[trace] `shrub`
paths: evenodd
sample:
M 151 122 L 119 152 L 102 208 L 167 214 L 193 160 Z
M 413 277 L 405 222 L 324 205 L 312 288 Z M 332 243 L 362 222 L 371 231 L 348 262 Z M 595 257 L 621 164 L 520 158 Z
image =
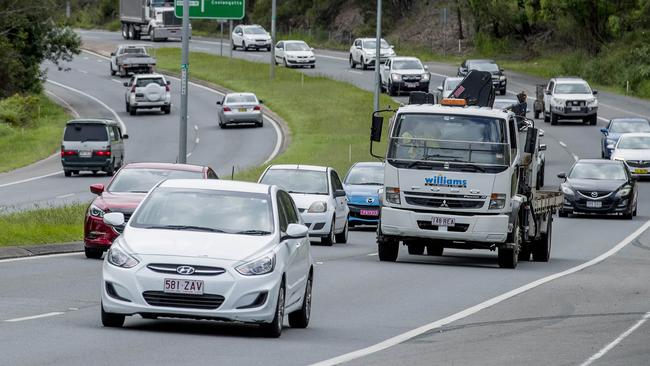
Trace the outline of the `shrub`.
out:
M 37 120 L 39 105 L 39 101 L 37 97 L 33 96 L 23 96 L 16 94 L 8 98 L 0 100 L 0 123 L 5 123 L 14 127 L 33 127 Z

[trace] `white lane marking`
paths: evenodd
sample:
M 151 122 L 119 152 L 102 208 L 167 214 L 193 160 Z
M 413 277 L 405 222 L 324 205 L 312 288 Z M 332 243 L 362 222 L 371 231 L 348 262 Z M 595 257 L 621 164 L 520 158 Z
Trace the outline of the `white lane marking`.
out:
M 629 111 L 630 110 L 625 110 L 614 106 L 602 103 L 600 103 L 600 105 L 605 107 L 613 109 L 624 113 L 628 113 L 639 117 L 647 118 L 647 115 L 645 115 Z M 607 120 L 603 119 L 606 121 L 609 121 Z
M 650 227 L 650 220 L 648 220 L 638 229 L 609 250 L 599 256 L 579 265 L 534 281 L 497 296 L 459 312 L 439 320 L 424 325 L 393 337 L 368 347 L 354 351 L 326 360 L 312 364 L 311 366 L 318 366 L 335 365 L 347 362 L 375 353 L 404 342 L 413 338 L 469 316 L 477 313 L 482 310 L 486 309 L 525 292 L 557 279 L 577 272 L 597 264 L 612 256 L 626 246 Z
M 376 256 L 379 254 L 377 253 L 369 253 L 371 254 L 367 254 L 367 256 Z
M 316 57 L 320 57 L 332 59 L 344 61 L 349 61 L 348 59 L 341 57 L 327 55 L 321 54 L 315 54 Z
M 197 132 L 199 129 L 198 125 L 194 125 L 194 128 Z
M 52 96 L 58 100 L 66 106 L 71 112 L 75 118 L 80 118 L 80 114 L 66 101 L 63 98 L 48 90 L 46 90 L 46 93 Z
M 315 263 L 318 265 L 322 265 L 324 263 L 320 261 L 319 261 Z
M 561 146 L 565 148 L 567 147 L 566 143 L 565 143 L 562 141 L 558 141 L 558 142 Z
M 69 193 L 71 194 L 66 194 L 57 196 L 54 198 L 61 199 L 71 197 L 75 195 L 74 193 Z
M 572 154 L 574 160 L 577 161 L 579 160 L 579 158 L 576 154 Z
M 84 56 L 83 59 L 85 60 L 89 60 L 89 57 Z
M 84 70 L 79 69 L 81 70 L 79 70 L 81 73 L 88 74 L 88 72 Z
M 119 84 L 123 84 L 123 82 L 117 79 L 112 79 L 110 80 Z
M 49 79 L 46 80 L 46 81 L 53 84 L 63 88 L 74 92 L 84 96 L 94 101 L 99 104 L 113 114 L 115 118 L 116 122 L 120 124 L 123 134 L 127 134 L 126 126 L 119 116 L 116 111 L 111 108 L 106 104 L 97 98 L 89 94 L 61 83 L 59 83 Z
M 195 140 L 195 144 L 199 144 L 200 139 L 197 137 Z
M 37 180 L 56 175 L 63 173 L 62 169 L 58 171 L 39 176 L 33 177 L 30 178 L 17 181 L 3 184 L 0 185 L 0 188 L 4 188 L 6 187 L 15 185 L 32 181 Z
M 12 258 L 4 259 L 0 259 L 0 263 L 9 262 L 24 261 L 28 260 L 46 258 L 58 257 L 69 256 L 78 255 L 81 253 L 79 252 L 71 252 L 67 253 L 62 253 L 43 255 L 37 255 L 25 257 Z
M 104 61 L 100 59 L 99 59 L 97 60 L 96 61 L 96 62 L 101 63 Z
M 351 70 L 347 70 L 347 72 L 357 74 L 363 75 L 364 73 L 360 71 Z
M 5 320 L 5 322 L 17 322 L 42 318 L 60 315 L 65 314 L 62 312 L 49 312 L 51 313 L 46 313 L 37 315 L 24 317 L 11 319 Z
M 599 351 L 584 362 L 579 366 L 586 366 L 591 365 L 595 361 L 599 359 L 616 346 L 620 343 L 627 337 L 635 331 L 642 325 L 650 318 L 650 312 L 647 312 L 639 321 L 630 328 L 623 333 L 613 341 Z
M 201 47 L 195 46 L 193 48 L 198 50 L 205 51 L 209 51 L 210 49 L 205 47 Z
M 605 118 L 599 116 L 597 117 L 600 121 L 601 120 L 605 122 L 609 122 L 609 120 Z

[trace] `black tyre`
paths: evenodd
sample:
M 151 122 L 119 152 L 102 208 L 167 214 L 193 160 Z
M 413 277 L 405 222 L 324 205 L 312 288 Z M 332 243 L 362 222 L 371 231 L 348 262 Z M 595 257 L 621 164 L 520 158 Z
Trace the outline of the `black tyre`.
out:
M 285 306 L 285 294 L 284 283 L 282 283 L 279 290 L 278 297 L 278 302 L 277 300 L 275 315 L 271 323 L 262 324 L 261 329 L 264 336 L 271 338 L 279 338 L 282 332 L 283 323 Z
M 331 226 L 330 231 L 326 237 L 321 238 L 321 244 L 325 246 L 331 246 L 334 244 L 335 240 L 335 221 L 333 217 Z
M 365 62 L 363 57 L 361 57 L 360 62 L 361 65 L 363 70 L 367 70 L 368 68 L 368 67 Z
M 113 176 L 115 172 L 115 161 L 113 160 L 110 166 L 107 167 L 105 171 L 108 177 L 109 176 Z
M 427 255 L 432 256 L 442 256 L 444 251 L 444 247 L 436 244 L 428 244 L 426 245 Z
M 531 248 L 527 245 L 522 245 L 522 247 L 519 252 L 518 255 L 518 261 L 530 261 L 531 257 L 531 252 L 532 254 Z
M 124 23 L 122 23 L 121 26 L 121 32 L 122 36 L 124 39 L 128 39 L 127 25 Z
M 399 252 L 399 241 L 393 238 L 389 238 L 379 234 L 377 239 L 379 260 L 383 261 L 396 262 Z
M 514 247 L 499 247 L 498 252 L 498 264 L 500 268 L 504 268 L 515 269 L 518 263 L 518 251 L 514 248 L 518 246 L 521 250 L 521 230 L 518 224 L 517 220 L 514 225 L 513 231 L 508 237 L 508 243 L 514 245 Z
M 152 320 L 158 319 L 158 316 L 153 314 L 140 314 L 143 319 L 147 319 Z
M 552 243 L 552 217 L 549 217 L 547 224 L 547 228 L 546 233 L 542 234 L 541 235 L 539 240 L 535 241 L 532 250 L 532 256 L 534 261 L 539 262 L 548 262 L 550 259 L 550 255 Z
M 271 47 L 267 47 L 266 49 L 268 53 L 269 52 L 271 51 Z
M 540 113 L 539 111 L 535 111 L 534 113 L 534 117 L 535 119 L 539 119 Z
M 116 75 L 116 71 L 113 70 L 112 64 L 113 63 L 109 62 L 110 75 L 112 76 Z
M 310 68 L 313 69 L 315 68 L 315 65 L 310 65 Z
M 536 189 L 539 190 L 544 186 L 545 172 L 545 165 L 542 165 L 539 171 L 538 170 L 538 175 L 536 185 Z
M 131 116 L 135 116 L 137 112 L 137 108 L 133 107 L 130 107 L 129 113 Z
M 424 244 L 418 243 L 414 241 L 407 243 L 408 253 L 411 255 L 422 255 L 424 254 L 425 246 Z
M 263 127 L 263 121 L 261 122 L 256 122 L 255 125 L 257 127 Z
M 283 58 L 283 64 L 285 68 L 289 68 L 289 66 L 286 59 L 287 58 Z
M 632 220 L 634 215 L 633 211 L 629 211 L 631 212 L 627 212 L 623 214 L 623 218 L 627 220 Z
M 550 123 L 550 116 L 545 113 L 544 112 L 543 118 L 544 116 L 544 122 L 548 123 L 549 121 Z
M 245 41 L 242 41 L 242 48 L 244 52 L 245 50 L 245 52 L 249 50 L 247 45 L 246 45 Z
M 231 39 L 231 48 L 232 50 L 236 50 L 237 48 L 237 47 Z
M 127 113 L 130 113 L 130 104 L 127 102 L 125 102 L 125 108 Z
M 597 115 L 593 115 L 595 116 L 591 116 L 589 120 L 589 124 L 592 125 L 597 125 Z
M 500 95 L 502 95 L 502 96 L 506 94 L 506 89 L 502 89 L 501 91 L 500 89 Z
M 170 114 L 171 110 L 171 106 L 164 106 L 161 108 L 165 115 L 166 114 Z
M 134 28 L 132 24 L 129 24 L 127 32 L 128 32 L 128 39 L 135 39 L 134 32 Z
M 637 216 L 637 206 L 635 205 L 633 213 L 633 216 Z
M 311 308 L 312 296 L 312 292 L 313 274 L 310 275 L 307 281 L 305 292 L 303 299 L 303 303 L 300 309 L 289 314 L 288 317 L 290 327 L 295 328 L 306 328 L 309 324 Z
M 119 328 L 123 326 L 125 321 L 125 315 L 118 314 L 106 312 L 103 308 L 103 304 L 100 304 L 101 312 L 101 319 L 103 327 L 112 327 Z
M 351 54 L 349 57 L 349 65 L 351 69 L 355 69 L 356 68 L 356 64 L 353 59 Z
M 101 259 L 103 254 L 103 250 L 102 249 L 94 248 L 84 247 L 85 256 L 90 259 Z
M 344 229 L 341 233 L 337 234 L 335 234 L 335 239 L 336 243 L 344 244 L 347 243 L 348 239 L 348 228 L 349 230 L 348 224 L 348 220 L 346 217 L 346 222 L 344 228 Z
M 74 174 L 79 175 L 79 171 L 77 170 L 73 170 L 72 169 L 71 174 Z
M 551 111 L 550 122 L 551 120 L 551 125 L 557 125 L 558 123 L 558 116 L 552 112 Z
M 64 176 L 66 177 L 70 177 L 72 176 L 72 172 L 67 170 L 64 170 Z

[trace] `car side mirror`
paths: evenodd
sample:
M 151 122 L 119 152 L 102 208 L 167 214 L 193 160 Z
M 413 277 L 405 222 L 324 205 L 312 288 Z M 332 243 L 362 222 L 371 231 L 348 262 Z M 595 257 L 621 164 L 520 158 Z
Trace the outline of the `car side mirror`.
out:
M 258 100 L 259 104 L 264 104 L 264 101 L 262 100 Z
M 125 139 L 129 139 L 129 135 L 128 134 L 124 134 L 123 136 L 122 134 L 122 139 L 127 140 Z
M 561 179 L 566 179 L 567 177 L 565 172 L 562 172 L 558 174 L 557 177 Z
M 217 101 L 216 104 L 216 105 L 220 105 L 223 103 L 221 101 Z
M 592 90 L 592 94 L 595 95 L 599 94 L 598 93 L 598 91 L 596 90 Z
M 90 186 L 90 192 L 96 195 L 100 195 L 103 193 L 104 189 L 104 185 L 102 184 L 93 184 L 91 185 Z
M 171 82 L 170 81 L 166 81 L 166 85 L 171 85 Z
M 313 53 L 314 49 L 313 46 L 312 48 L 311 46 L 310 51 L 312 51 Z
M 128 87 L 129 85 L 129 83 L 128 82 L 124 82 L 123 85 L 124 87 Z
M 379 115 L 373 115 L 372 119 L 371 132 L 371 141 L 378 142 L 380 142 L 383 128 L 383 117 Z
M 111 52 L 110 56 L 111 54 L 111 56 L 115 56 L 115 52 Z
M 298 239 L 307 237 L 309 229 L 304 225 L 292 223 L 288 225 L 285 234 L 282 238 L 282 240 L 291 239 Z
M 608 135 L 608 129 L 606 128 L 601 128 L 600 131 L 602 133 L 605 135 Z
M 106 213 L 103 218 L 104 223 L 110 226 L 115 227 L 120 227 L 124 225 L 125 223 L 125 218 L 123 213 L 119 212 L 109 212 L 111 213 Z
M 504 69 L 502 68 L 499 69 L 500 72 L 504 72 Z
M 334 197 L 345 197 L 346 195 L 346 194 L 345 190 L 341 189 L 339 189 L 334 192 Z
M 539 137 L 541 137 L 545 136 L 545 131 L 541 129 L 539 129 Z
M 437 89 L 438 91 L 442 92 L 443 91 L 443 87 L 442 86 L 438 86 Z
M 424 70 L 426 71 L 430 70 L 429 69 L 428 65 L 424 65 Z
M 390 45 L 390 48 L 393 49 L 394 49 L 394 45 Z
M 546 151 L 547 149 L 547 145 L 545 144 L 540 144 L 538 150 L 539 151 Z
M 546 90 L 545 93 L 547 95 L 552 95 L 552 92 L 550 90 Z

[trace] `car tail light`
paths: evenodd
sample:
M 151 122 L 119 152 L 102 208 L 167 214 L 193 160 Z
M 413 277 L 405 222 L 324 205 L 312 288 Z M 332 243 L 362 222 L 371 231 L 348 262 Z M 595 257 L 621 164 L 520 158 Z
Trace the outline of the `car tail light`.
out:
M 109 150 L 96 150 L 95 152 L 94 150 L 94 155 L 99 156 L 111 156 L 111 151 Z
M 224 106 L 223 109 L 224 112 L 230 112 L 232 111 L 231 108 L 230 108 L 226 106 Z
M 68 156 L 74 156 L 78 154 L 79 153 L 75 150 L 63 150 L 62 148 L 61 153 L 61 157 Z
M 253 109 L 256 111 L 262 110 L 261 109 L 261 107 L 259 105 L 255 105 Z

